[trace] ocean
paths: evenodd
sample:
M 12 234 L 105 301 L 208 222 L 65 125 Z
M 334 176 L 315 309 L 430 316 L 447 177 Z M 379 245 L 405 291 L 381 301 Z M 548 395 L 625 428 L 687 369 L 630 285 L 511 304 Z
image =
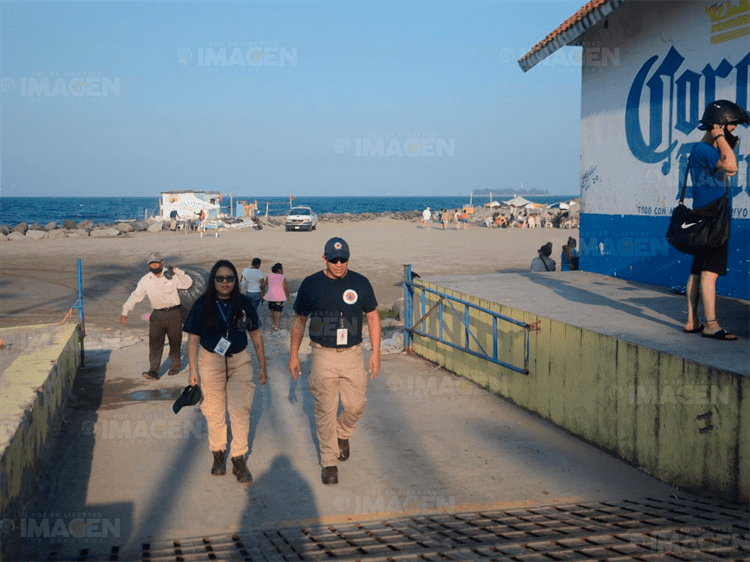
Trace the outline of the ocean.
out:
M 139 220 L 158 214 L 159 197 L 0 197 L 0 224 L 14 225 L 20 222 L 46 224 L 55 221 L 60 227 L 66 218 L 77 222 L 88 219 L 96 223 L 108 223 L 120 220 Z M 409 211 L 422 210 L 428 206 L 432 209 L 455 209 L 469 204 L 469 196 L 367 197 L 319 197 L 296 197 L 292 204 L 310 206 L 317 214 L 328 213 L 342 214 L 346 213 L 359 214 L 369 212 Z M 267 206 L 269 216 L 284 216 L 290 207 L 288 197 L 266 197 L 234 196 L 235 209 L 238 201 L 258 202 L 261 213 L 265 215 Z M 578 195 L 550 195 L 546 196 L 528 196 L 529 201 L 542 204 L 548 204 L 575 199 Z M 475 207 L 489 202 L 489 196 L 474 196 L 472 201 Z M 228 196 L 224 196 L 222 211 L 231 216 Z M 492 198 L 497 201 L 510 200 L 512 196 L 496 196 Z

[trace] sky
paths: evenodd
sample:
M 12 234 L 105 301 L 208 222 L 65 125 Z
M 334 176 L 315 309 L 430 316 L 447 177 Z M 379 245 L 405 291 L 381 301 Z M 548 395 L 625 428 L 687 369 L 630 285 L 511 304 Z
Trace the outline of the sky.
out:
M 516 61 L 581 7 L 584 1 L 429 2 L 425 1 L 281 2 L 0 2 L 0 79 L 0 196 L 155 196 L 166 190 L 210 190 L 252 196 L 455 196 L 479 190 L 534 189 L 569 195 L 579 194 L 580 48 L 568 47 L 524 74 Z

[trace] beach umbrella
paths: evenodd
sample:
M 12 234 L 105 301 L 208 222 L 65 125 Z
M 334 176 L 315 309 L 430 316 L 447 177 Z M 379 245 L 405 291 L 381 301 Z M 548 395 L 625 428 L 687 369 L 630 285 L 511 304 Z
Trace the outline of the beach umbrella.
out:
M 512 199 L 504 202 L 506 204 L 510 206 L 519 207 L 524 207 L 532 202 L 521 196 L 517 196 Z
M 554 209 L 558 208 L 563 210 L 567 210 L 569 207 L 569 203 L 563 202 L 557 202 L 550 204 L 549 207 Z

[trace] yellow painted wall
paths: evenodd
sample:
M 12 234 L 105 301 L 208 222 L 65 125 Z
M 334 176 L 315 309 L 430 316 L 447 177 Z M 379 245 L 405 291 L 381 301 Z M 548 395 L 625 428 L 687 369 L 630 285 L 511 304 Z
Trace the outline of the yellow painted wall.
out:
M 24 504 L 32 498 L 35 488 L 36 479 L 42 468 L 46 454 L 57 429 L 66 400 L 75 378 L 80 361 L 80 340 L 77 324 L 65 324 L 58 326 L 28 326 L 30 334 L 38 327 L 38 339 L 42 341 L 32 349 L 23 352 L 3 373 L 3 382 L 0 388 L 0 519 L 3 525 L 3 537 L 13 536 L 13 525 L 17 531 Z M 7 540 L 2 542 L 0 560 L 8 559 L 14 547 Z
M 549 420 L 573 434 L 645 470 L 661 480 L 692 491 L 720 496 L 731 501 L 750 502 L 750 414 L 748 377 L 712 368 L 679 357 L 430 284 L 424 283 L 425 287 L 458 297 L 511 318 L 528 323 L 539 322 L 540 331 L 530 331 L 529 375 L 524 375 L 416 334 L 412 340 L 415 353 L 479 384 L 522 407 Z M 501 320 L 498 325 L 499 359 L 518 367 L 524 366 L 523 328 Z M 474 309 L 470 315 L 470 326 L 486 351 L 492 354 L 492 324 L 490 314 Z M 443 304 L 443 338 L 463 346 L 466 341 L 465 330 L 451 308 Z M 438 309 L 416 328 L 438 336 Z M 414 323 L 422 317 L 422 290 L 414 288 Z M 436 296 L 425 292 L 427 309 L 438 300 Z M 458 315 L 464 320 L 464 306 L 453 303 Z M 479 350 L 472 340 L 470 349 Z

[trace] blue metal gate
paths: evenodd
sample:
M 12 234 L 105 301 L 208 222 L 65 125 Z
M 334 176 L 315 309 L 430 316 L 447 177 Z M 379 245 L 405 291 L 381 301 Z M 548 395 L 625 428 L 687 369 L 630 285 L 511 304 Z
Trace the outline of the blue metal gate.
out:
M 511 318 L 461 298 L 450 295 L 414 282 L 411 265 L 405 265 L 404 280 L 405 349 L 411 349 L 414 334 L 430 339 L 520 373 L 529 375 L 529 360 L 530 332 L 539 330 L 538 322 L 530 324 Z M 498 341 L 498 322 L 507 322 L 523 328 L 524 340 L 524 363 L 522 368 L 500 360 Z M 477 310 L 489 315 L 492 323 L 492 351 L 488 353 L 470 327 L 471 310 Z M 455 318 L 459 320 L 463 328 L 463 344 L 444 338 L 444 319 L 445 303 L 449 306 Z M 426 320 L 437 310 L 437 333 L 431 333 L 426 327 Z M 413 292 L 416 287 L 421 294 L 419 306 L 420 317 L 415 323 L 414 318 L 415 305 Z M 437 301 L 427 310 L 427 294 L 436 295 Z M 463 313 L 456 310 L 454 303 L 463 306 Z M 470 349 L 472 340 L 480 350 Z

